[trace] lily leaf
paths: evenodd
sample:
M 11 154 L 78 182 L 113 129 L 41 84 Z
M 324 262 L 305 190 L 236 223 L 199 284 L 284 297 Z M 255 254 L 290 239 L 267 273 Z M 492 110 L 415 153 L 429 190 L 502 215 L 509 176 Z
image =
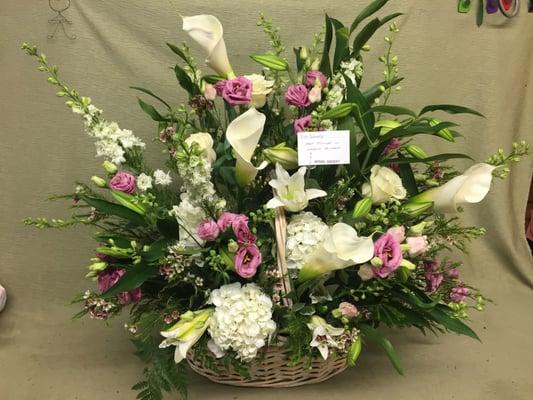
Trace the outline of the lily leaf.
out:
M 171 106 L 164 100 L 160 97 L 155 94 L 151 91 L 147 89 L 140 87 L 132 86 L 129 88 L 140 91 L 151 96 L 159 101 L 166 106 L 169 111 L 171 111 Z
M 400 360 L 397 354 L 389 340 L 382 335 L 379 331 L 369 325 L 365 324 L 360 324 L 358 327 L 364 337 L 377 344 L 381 346 L 387 355 L 395 369 L 401 375 L 405 375 L 401 366 Z
M 146 281 L 154 276 L 158 275 L 159 271 L 158 267 L 152 267 L 141 264 L 137 264 L 127 269 L 123 276 L 107 291 L 102 294 L 102 298 L 108 298 L 124 292 L 129 292 L 141 286 Z
M 389 83 L 385 81 L 379 82 L 379 83 L 372 86 L 363 92 L 363 95 L 369 103 L 371 103 L 377 98 L 381 96 L 382 92 L 380 89 L 383 85 L 386 89 L 392 86 L 396 85 L 401 82 L 404 78 L 397 78 L 393 80 L 393 81 Z
M 396 106 L 382 105 L 380 106 L 374 106 L 371 110 L 375 113 L 382 113 L 394 115 L 396 116 L 401 115 L 408 115 L 413 117 L 417 116 L 415 112 L 411 110 L 404 107 Z
M 192 96 L 199 93 L 199 91 L 197 87 L 193 82 L 189 76 L 185 71 L 185 70 L 178 65 L 175 65 L 174 69 L 176 77 L 181 87 L 184 89 Z
M 354 31 L 362 21 L 375 13 L 381 9 L 389 0 L 375 0 L 364 8 L 352 23 L 350 29 L 350 33 Z
M 435 111 L 441 111 L 452 114 L 471 114 L 485 118 L 484 115 L 475 110 L 467 107 L 455 105 L 447 104 L 439 104 L 437 105 L 430 105 L 426 106 L 420 111 L 419 115 L 422 115 L 428 112 Z
M 146 225 L 146 222 L 143 217 L 139 214 L 121 205 L 109 202 L 108 201 L 92 197 L 86 195 L 80 194 L 79 198 L 92 207 L 93 207 L 98 211 L 102 213 L 107 215 L 116 216 L 127 220 L 132 223 L 136 225 Z
M 400 157 L 392 159 L 383 160 L 380 164 L 392 164 L 396 163 L 402 165 L 400 164 L 421 163 L 427 163 L 435 161 L 443 161 L 451 159 L 468 159 L 473 160 L 471 157 L 465 154 L 457 153 L 445 153 L 437 155 L 421 159 L 417 158 L 405 157 Z
M 479 341 L 481 341 L 477 334 L 469 327 L 460 320 L 451 316 L 450 313 L 453 311 L 448 307 L 441 304 L 431 311 L 429 314 L 433 320 L 443 325 L 447 329 L 454 332 L 459 334 L 468 336 Z
M 325 28 L 324 45 L 323 49 L 321 62 L 319 68 L 319 70 L 327 76 L 331 76 L 332 74 L 330 62 L 330 58 L 329 54 L 332 41 L 333 37 L 333 30 L 332 26 L 333 24 L 330 17 L 326 13 L 325 18 Z
M 159 122 L 164 121 L 167 119 L 159 113 L 155 108 L 155 107 L 150 104 L 145 102 L 139 98 L 138 97 L 138 102 L 142 110 L 147 114 L 155 121 Z

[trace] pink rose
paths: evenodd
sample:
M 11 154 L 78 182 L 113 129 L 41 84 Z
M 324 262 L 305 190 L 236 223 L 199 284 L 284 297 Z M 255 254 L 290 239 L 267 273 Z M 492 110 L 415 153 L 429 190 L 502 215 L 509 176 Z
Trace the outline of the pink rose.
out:
M 348 302 L 341 302 L 338 308 L 342 315 L 348 318 L 352 318 L 356 317 L 360 314 L 356 306 Z
M 234 261 L 236 269 L 238 275 L 244 278 L 251 278 L 256 274 L 258 266 L 260 265 L 262 259 L 261 254 L 259 249 L 256 244 L 251 244 L 251 245 L 240 247 L 234 257 Z
M 118 282 L 121 277 L 125 274 L 126 270 L 124 269 L 111 270 L 105 271 L 98 276 L 98 288 L 102 293 L 108 290 Z M 128 303 L 139 301 L 142 296 L 141 288 L 137 288 L 129 292 L 123 292 L 117 295 L 119 299 L 122 304 L 130 304 Z
M 219 217 L 217 223 L 219 227 L 220 231 L 224 231 L 233 225 L 234 221 L 241 220 L 248 222 L 248 218 L 246 215 L 242 214 L 237 214 L 229 212 L 223 212 Z
M 402 260 L 402 253 L 399 242 L 389 233 L 384 233 L 374 244 L 374 256 L 380 258 L 382 262 L 382 266 L 373 269 L 374 275 L 381 278 L 385 278 L 398 268 Z
M 246 105 L 250 104 L 252 97 L 252 82 L 248 79 L 241 76 L 234 79 L 224 81 L 224 85 L 222 87 L 222 96 L 227 103 L 231 105 Z
M 237 239 L 237 242 L 241 245 L 246 245 L 255 243 L 256 237 L 250 230 L 248 226 L 248 221 L 241 218 L 233 220 L 232 227 L 235 235 Z
M 427 250 L 428 246 L 427 238 L 424 234 L 424 236 L 412 237 L 407 237 L 406 241 L 409 246 L 409 256 L 414 257 L 424 253 Z
M 197 228 L 197 233 L 199 238 L 205 241 L 214 241 L 219 236 L 220 232 L 220 228 L 214 220 L 208 220 L 199 224 Z
M 466 297 L 470 294 L 470 290 L 468 288 L 464 287 L 456 287 L 451 290 L 450 297 L 453 302 L 460 302 L 466 299 Z
M 316 82 L 318 78 L 321 88 L 325 88 L 327 85 L 327 79 L 325 75 L 320 71 L 316 70 L 317 71 L 309 71 L 306 73 L 306 77 L 305 84 L 307 87 L 314 87 Z
M 109 182 L 109 187 L 114 190 L 126 193 L 131 194 L 135 191 L 136 187 L 136 181 L 135 176 L 127 172 L 119 171 L 114 176 Z
M 306 107 L 310 105 L 310 101 L 308 97 L 308 89 L 303 85 L 299 84 L 297 85 L 290 85 L 287 89 L 285 96 L 285 101 L 286 99 L 287 104 L 292 105 L 299 107 Z
M 307 115 L 307 116 L 302 117 L 294 121 L 294 129 L 295 133 L 302 132 L 311 125 L 312 119 L 311 115 Z
M 397 226 L 387 229 L 387 233 L 391 234 L 396 240 L 398 243 L 402 243 L 405 239 L 405 227 L 403 226 Z

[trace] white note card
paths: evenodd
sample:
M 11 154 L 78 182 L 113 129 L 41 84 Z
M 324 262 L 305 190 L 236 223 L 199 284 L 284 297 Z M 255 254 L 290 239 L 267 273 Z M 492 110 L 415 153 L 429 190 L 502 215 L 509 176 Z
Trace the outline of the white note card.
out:
M 341 131 L 337 131 L 298 132 L 298 164 L 301 166 L 326 165 L 350 164 L 350 132 L 346 130 Z

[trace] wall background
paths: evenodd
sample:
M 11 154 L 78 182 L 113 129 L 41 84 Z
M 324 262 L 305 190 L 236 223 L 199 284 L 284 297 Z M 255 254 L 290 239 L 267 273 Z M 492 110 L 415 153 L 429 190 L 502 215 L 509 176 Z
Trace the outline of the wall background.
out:
M 100 160 L 95 160 L 91 139 L 82 133 L 81 122 L 65 108 L 34 63 L 18 49 L 23 41 L 37 44 L 60 69 L 63 79 L 104 109 L 106 117 L 133 131 L 148 143 L 155 133 L 155 127 L 137 106 L 135 93 L 127 87 L 133 85 L 150 88 L 163 97 L 179 103 L 182 95 L 169 67 L 176 61 L 164 43 L 185 40 L 175 13 L 166 0 L 74 1 L 66 15 L 73 23 L 69 30 L 78 37 L 71 42 L 59 32 L 54 40 L 46 39 L 51 28 L 46 20 L 53 16 L 45 0 L 17 2 L 1 0 L 0 5 L 0 213 L 0 280 L 9 292 L 9 305 L 0 316 L 0 398 L 8 400 L 56 399 L 60 400 L 133 399 L 129 388 L 137 381 L 142 367 L 133 355 L 119 320 L 107 325 L 87 320 L 72 323 L 69 319 L 77 309 L 67 304 L 70 298 L 91 283 L 81 280 L 93 246 L 88 230 L 52 231 L 40 232 L 21 225 L 23 216 L 65 216 L 64 204 L 43 201 L 50 194 L 71 192 L 75 178 L 89 177 L 99 170 Z M 416 332 L 397 332 L 391 336 L 402 358 L 408 377 L 397 376 L 380 350 L 367 347 L 363 351 L 358 368 L 321 385 L 287 390 L 248 390 L 212 385 L 202 378 L 192 377 L 191 399 L 221 399 L 360 398 L 433 399 L 529 399 L 533 390 L 533 352 L 531 303 L 533 299 L 533 264 L 523 233 L 523 220 L 533 165 L 533 157 L 517 166 L 508 180 L 495 182 L 495 189 L 481 205 L 467 208 L 467 222 L 483 224 L 489 230 L 485 240 L 473 244 L 464 273 L 497 302 L 486 313 L 473 316 L 483 344 L 453 335 L 438 338 L 421 336 Z M 453 1 L 392 1 L 385 12 L 403 11 L 395 53 L 399 55 L 404 89 L 394 102 L 417 110 L 423 104 L 452 103 L 467 105 L 484 113 L 488 118 L 459 117 L 465 137 L 446 150 L 469 153 L 481 161 L 503 144 L 508 149 L 512 140 L 533 139 L 533 87 L 533 14 L 527 14 L 525 4 L 519 18 L 507 21 L 500 15 L 489 17 L 481 29 L 476 28 L 474 14 L 460 15 Z M 257 69 L 246 55 L 266 50 L 266 39 L 254 24 L 261 9 L 281 27 L 286 46 L 311 43 L 313 33 L 320 29 L 324 10 L 348 24 L 367 0 L 333 1 L 174 0 L 182 15 L 209 13 L 217 15 L 225 27 L 225 39 L 233 66 L 243 74 Z M 376 58 L 384 52 L 383 32 L 372 42 L 373 54 L 366 59 L 367 83 L 377 81 L 382 70 Z M 152 166 L 159 166 L 157 144 L 150 145 Z M 432 141 L 427 150 L 439 150 Z

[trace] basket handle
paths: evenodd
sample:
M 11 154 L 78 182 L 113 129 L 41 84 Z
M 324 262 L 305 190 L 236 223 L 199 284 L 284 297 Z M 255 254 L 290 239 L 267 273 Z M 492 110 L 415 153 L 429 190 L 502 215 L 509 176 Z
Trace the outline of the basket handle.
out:
M 292 291 L 291 282 L 286 260 L 286 239 L 287 225 L 284 211 L 282 207 L 278 207 L 276 210 L 275 220 L 276 240 L 277 266 L 280 278 L 279 286 L 281 291 L 284 305 L 289 307 L 292 306 L 292 300 L 286 296 Z

